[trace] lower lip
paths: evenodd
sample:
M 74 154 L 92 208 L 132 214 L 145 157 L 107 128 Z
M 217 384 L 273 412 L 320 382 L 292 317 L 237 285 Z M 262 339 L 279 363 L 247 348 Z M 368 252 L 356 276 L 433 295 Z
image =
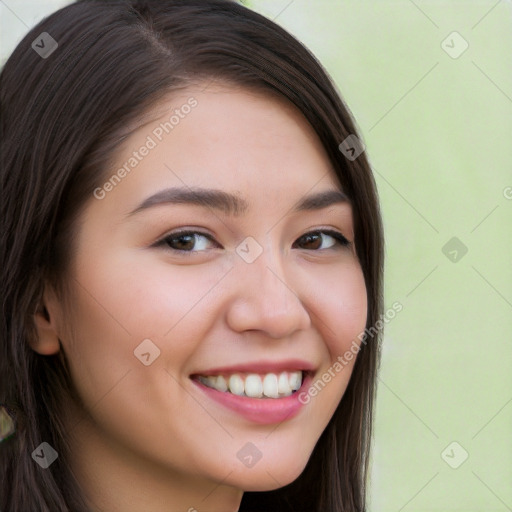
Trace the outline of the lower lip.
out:
M 288 397 L 278 398 L 252 398 L 243 396 L 239 396 L 228 392 L 222 392 L 209 387 L 196 380 L 192 380 L 198 387 L 204 393 L 210 398 L 254 423 L 261 424 L 272 424 L 281 423 L 296 416 L 305 404 L 299 401 L 299 397 L 301 392 L 309 388 L 312 379 L 310 375 L 306 373 L 300 389 Z

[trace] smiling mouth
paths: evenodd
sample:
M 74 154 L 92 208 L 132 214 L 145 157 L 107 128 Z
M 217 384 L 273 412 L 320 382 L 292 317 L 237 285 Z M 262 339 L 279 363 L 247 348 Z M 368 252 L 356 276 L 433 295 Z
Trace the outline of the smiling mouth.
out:
M 304 378 L 307 372 L 298 370 L 296 371 L 284 371 L 277 373 L 239 373 L 212 375 L 205 376 L 199 375 L 192 376 L 193 379 L 198 381 L 204 385 L 217 391 L 244 397 L 255 398 L 269 398 L 276 399 L 290 396 L 300 389 Z

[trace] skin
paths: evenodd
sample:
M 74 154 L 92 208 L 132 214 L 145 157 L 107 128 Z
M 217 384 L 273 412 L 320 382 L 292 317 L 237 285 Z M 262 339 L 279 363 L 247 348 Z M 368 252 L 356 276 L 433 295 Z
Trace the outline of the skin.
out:
M 292 418 L 277 425 L 257 425 L 203 395 L 189 376 L 209 368 L 263 360 L 271 361 L 298 358 L 314 363 L 317 380 L 364 330 L 367 312 L 364 278 L 355 253 L 351 205 L 347 202 L 312 211 L 290 212 L 305 195 L 340 188 L 321 142 L 300 112 L 284 100 L 218 83 L 205 90 L 197 86 L 172 93 L 150 111 L 152 120 L 135 130 L 122 145 L 105 180 L 118 169 L 170 113 L 193 96 L 199 103 L 148 155 L 101 200 L 92 197 L 81 215 L 78 242 L 71 268 L 71 312 L 48 287 L 43 300 L 48 315 L 36 314 L 39 337 L 32 347 L 41 354 L 66 353 L 83 408 L 69 404 L 66 418 L 72 446 L 71 465 L 94 511 L 237 511 L 244 491 L 276 489 L 297 479 L 347 387 L 355 358 Z M 173 186 L 213 188 L 233 193 L 248 202 L 248 210 L 238 217 L 204 206 L 165 203 L 128 216 L 148 195 Z M 214 243 L 199 235 L 188 244 L 189 253 L 172 252 L 177 243 L 155 246 L 156 241 L 181 228 L 195 228 L 213 237 Z M 146 367 L 134 355 L 134 350 L 147 337 L 160 349 L 160 356 Z M 249 236 L 257 241 L 263 253 L 249 264 L 236 253 L 236 247 Z M 248 441 L 257 446 L 263 458 L 250 469 L 242 464 L 236 454 Z M 352 243 L 344 248 L 326 234 L 313 243 L 300 237 L 322 227 L 340 232 Z

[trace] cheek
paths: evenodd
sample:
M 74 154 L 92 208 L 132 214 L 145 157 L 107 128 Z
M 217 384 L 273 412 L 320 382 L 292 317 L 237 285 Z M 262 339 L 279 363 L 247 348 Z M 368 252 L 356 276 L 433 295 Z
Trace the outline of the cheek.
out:
M 332 361 L 342 354 L 351 346 L 354 339 L 359 343 L 358 336 L 365 330 L 367 315 L 367 296 L 364 278 L 361 268 L 356 260 L 342 262 L 337 270 L 329 269 L 321 269 L 316 276 L 317 285 L 311 287 L 311 292 L 309 298 L 309 308 L 313 314 L 313 318 L 317 318 L 317 328 L 321 333 Z
M 95 315 L 95 321 L 88 321 L 91 327 L 100 331 L 114 331 L 134 342 L 138 339 L 167 336 L 198 309 L 204 309 L 209 293 L 221 280 L 224 273 L 230 270 L 229 265 L 222 268 L 217 267 L 214 272 L 206 272 L 193 265 L 181 265 L 170 271 L 170 264 L 163 258 L 156 258 L 149 253 L 142 256 L 133 250 L 113 252 L 109 255 L 97 256 L 92 255 L 89 261 L 101 261 L 101 265 L 86 263 L 79 265 L 76 274 L 79 283 L 80 305 L 87 315 Z M 207 322 L 208 318 L 204 314 L 200 317 Z
M 101 265 L 84 263 L 89 258 L 83 258 L 77 268 L 73 316 L 69 320 L 72 325 L 72 337 L 62 341 L 68 358 L 74 383 L 86 409 L 101 428 L 142 453 L 150 453 L 157 458 L 161 452 L 174 459 L 182 457 L 185 448 L 171 444 L 173 438 L 186 436 L 185 432 L 203 411 L 183 391 L 183 370 L 217 318 L 213 310 L 213 302 L 208 300 L 209 293 L 220 281 L 223 272 L 201 272 L 191 267 L 180 267 L 179 271 L 169 272 L 168 265 L 153 261 L 152 265 L 136 264 L 132 257 L 103 258 Z M 153 425 L 154 440 L 143 445 L 140 440 L 147 439 L 147 425 Z M 152 341 L 141 352 L 138 348 L 146 338 Z M 142 353 L 149 353 L 150 365 L 144 365 Z M 134 419 L 144 418 L 143 422 Z
M 136 390 L 147 389 L 150 381 L 158 375 L 155 369 L 160 369 L 160 379 L 170 380 L 169 374 L 162 374 L 164 368 L 177 377 L 191 358 L 217 318 L 211 298 L 212 292 L 229 270 L 229 266 L 206 272 L 194 266 L 180 266 L 170 273 L 168 264 L 164 259 L 143 257 L 135 251 L 119 251 L 100 254 L 93 251 L 83 251 L 75 268 L 76 290 L 74 300 L 74 311 L 71 323 L 73 331 L 71 338 L 63 341 L 73 376 L 82 395 L 89 404 L 94 404 L 130 371 L 129 377 L 123 381 L 123 386 L 133 385 Z M 143 362 L 149 360 L 151 366 L 145 366 Z M 171 387 L 179 385 L 171 380 Z M 134 400 L 140 391 L 133 393 Z
M 312 415 L 318 420 L 315 426 L 318 435 L 328 423 L 344 394 L 350 379 L 360 343 L 359 335 L 365 331 L 367 315 L 367 296 L 364 278 L 359 264 L 355 260 L 345 262 L 334 272 L 332 268 L 317 276 L 316 283 L 323 283 L 314 287 L 309 297 L 310 309 L 316 319 L 316 326 L 323 339 L 326 352 L 325 362 L 313 378 L 308 389 L 301 394 L 300 400 L 310 406 Z

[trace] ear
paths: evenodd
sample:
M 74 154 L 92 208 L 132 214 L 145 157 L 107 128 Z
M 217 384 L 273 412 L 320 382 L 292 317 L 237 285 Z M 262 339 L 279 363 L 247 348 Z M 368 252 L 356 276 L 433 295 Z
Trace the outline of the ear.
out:
M 36 339 L 30 340 L 29 344 L 34 351 L 42 355 L 52 355 L 58 353 L 60 349 L 60 344 L 57 327 L 57 319 L 58 303 L 54 295 L 50 293 L 45 289 L 41 303 L 34 315 L 34 321 L 36 329 Z

